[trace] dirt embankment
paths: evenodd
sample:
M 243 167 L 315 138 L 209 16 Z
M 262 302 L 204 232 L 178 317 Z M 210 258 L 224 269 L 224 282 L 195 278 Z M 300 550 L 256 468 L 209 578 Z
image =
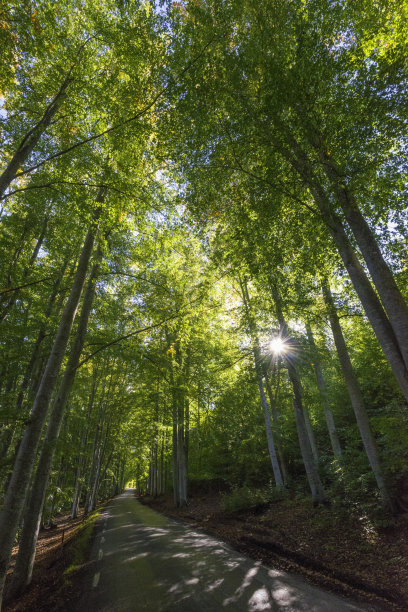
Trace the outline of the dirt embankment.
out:
M 384 610 L 408 611 L 408 515 L 400 515 L 391 526 L 376 529 L 367 517 L 354 515 L 348 511 L 334 511 L 333 508 L 305 506 L 304 501 L 285 500 L 258 508 L 234 513 L 223 512 L 220 503 L 221 495 L 207 495 L 193 498 L 185 508 L 175 509 L 170 498 L 164 497 L 154 499 L 147 497 L 139 499 L 158 511 L 202 529 L 230 544 L 237 550 L 272 567 L 302 574 L 313 583 L 364 602 L 374 603 Z
M 53 519 L 54 523 L 52 528 L 44 529 L 40 531 L 36 552 L 36 559 L 31 584 L 18 599 L 7 603 L 4 607 L 5 612 L 53 612 L 60 609 L 73 595 L 70 581 L 72 576 L 81 568 L 91 542 L 94 523 L 98 515 L 98 510 L 84 520 L 83 516 L 72 521 L 69 514 L 61 515 Z M 8 577 L 12 574 L 18 547 L 14 547 L 12 561 L 8 573 Z

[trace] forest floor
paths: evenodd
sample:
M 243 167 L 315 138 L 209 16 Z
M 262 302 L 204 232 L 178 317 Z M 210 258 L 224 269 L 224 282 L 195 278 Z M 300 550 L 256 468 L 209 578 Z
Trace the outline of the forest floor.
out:
M 331 508 L 307 506 L 304 500 L 285 500 L 253 509 L 231 513 L 221 510 L 221 494 L 210 494 L 193 497 L 186 508 L 174 509 L 171 497 L 152 498 L 139 496 L 138 500 L 166 515 L 194 526 L 228 543 L 238 551 L 271 567 L 303 575 L 314 584 L 362 602 L 369 602 L 384 610 L 403 612 L 408 611 L 408 514 L 399 516 L 390 527 L 375 528 L 367 518 Z M 72 522 L 69 515 L 62 515 L 54 519 L 56 527 L 40 531 L 32 583 L 17 602 L 5 607 L 6 612 L 43 612 L 57 609 L 62 597 L 70 599 L 69 582 L 69 566 L 81 565 L 91 544 L 92 520 L 84 523 L 80 518 Z
M 41 530 L 38 539 L 32 582 L 19 599 L 4 606 L 5 612 L 45 612 L 57 610 L 62 600 L 70 596 L 70 588 L 69 573 L 81 564 L 92 542 L 93 523 L 98 515 L 97 511 L 84 521 L 82 517 L 72 520 L 70 514 L 63 514 L 53 518 L 53 527 Z M 18 547 L 14 547 L 12 559 L 8 572 L 8 578 L 11 574 L 15 563 Z
M 170 497 L 139 497 L 139 501 L 166 515 L 194 526 L 230 544 L 238 551 L 271 567 L 303 575 L 312 583 L 363 602 L 370 602 L 385 610 L 408 611 L 408 514 L 400 515 L 390 526 L 375 528 L 367 518 L 345 511 L 336 510 L 331 507 L 316 507 L 305 505 L 305 501 L 285 500 L 254 509 L 230 513 L 223 511 L 221 507 L 221 494 L 191 498 L 187 507 L 176 510 Z

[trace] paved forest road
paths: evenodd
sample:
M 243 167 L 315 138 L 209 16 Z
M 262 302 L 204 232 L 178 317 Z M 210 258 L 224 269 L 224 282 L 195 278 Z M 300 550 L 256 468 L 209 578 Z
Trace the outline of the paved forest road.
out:
M 153 612 L 174 611 L 182 612 L 253 611 L 269 610 L 276 611 L 334 612 L 372 610 L 373 608 L 360 606 L 309 585 L 300 578 L 280 571 L 269 569 L 241 555 L 215 539 L 165 517 L 138 502 L 132 492 L 128 491 L 114 499 L 105 509 L 98 523 L 90 561 L 82 584 L 83 594 L 72 612 L 145 611 Z

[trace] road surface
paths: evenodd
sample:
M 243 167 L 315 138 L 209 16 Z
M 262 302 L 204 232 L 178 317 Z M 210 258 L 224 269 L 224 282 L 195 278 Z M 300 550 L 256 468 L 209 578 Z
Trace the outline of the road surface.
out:
M 236 612 L 275 611 L 333 612 L 357 612 L 374 610 L 371 606 L 363 607 L 310 585 L 298 576 L 271 569 L 238 553 L 225 544 L 205 534 L 168 518 L 139 503 L 129 490 L 109 503 L 98 521 L 93 547 L 83 580 L 81 597 L 74 612 L 136 612 L 140 611 L 159 612 L 214 612 L 227 610 Z

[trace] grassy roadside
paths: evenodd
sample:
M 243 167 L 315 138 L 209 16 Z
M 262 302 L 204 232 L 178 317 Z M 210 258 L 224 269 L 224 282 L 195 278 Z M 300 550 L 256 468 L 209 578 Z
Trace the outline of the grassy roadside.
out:
M 66 586 L 70 585 L 75 574 L 82 566 L 86 558 L 92 543 L 93 537 L 92 537 L 96 522 L 100 515 L 103 507 L 99 508 L 85 519 L 79 526 L 74 535 L 68 543 L 64 552 L 66 568 L 63 573 L 64 581 L 64 585 Z

